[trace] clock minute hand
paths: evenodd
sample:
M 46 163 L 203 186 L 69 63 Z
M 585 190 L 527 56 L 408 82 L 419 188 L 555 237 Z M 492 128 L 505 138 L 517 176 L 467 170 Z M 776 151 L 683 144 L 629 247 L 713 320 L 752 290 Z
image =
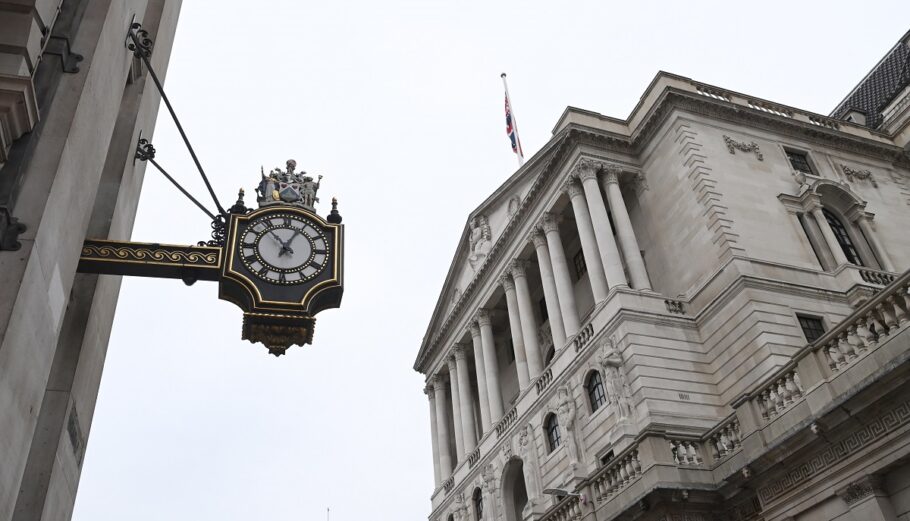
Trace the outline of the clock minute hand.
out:
M 294 252 L 288 245 L 288 244 L 281 240 L 281 239 L 274 231 L 270 232 L 271 236 L 277 240 L 281 246 L 279 253 L 279 257 L 286 252 L 292 254 L 293 256 Z

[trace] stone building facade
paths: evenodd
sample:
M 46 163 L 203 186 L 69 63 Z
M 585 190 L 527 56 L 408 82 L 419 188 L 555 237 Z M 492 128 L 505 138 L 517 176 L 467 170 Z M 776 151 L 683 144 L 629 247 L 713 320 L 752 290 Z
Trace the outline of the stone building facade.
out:
M 139 21 L 155 43 L 151 61 L 161 78 L 167 68 L 181 0 L 13 0 L 0 3 L 0 238 L 0 369 L 0 521 L 65 520 L 71 517 L 121 279 L 75 273 L 85 237 L 129 240 L 146 163 L 133 161 L 139 137 L 151 138 L 160 98 L 147 70 L 126 46 L 130 24 Z
M 910 294 L 910 32 L 828 117 L 659 72 L 627 120 L 569 107 L 557 123 L 551 141 L 471 213 L 414 366 L 427 380 L 435 477 L 431 521 L 502 520 L 910 520 Z

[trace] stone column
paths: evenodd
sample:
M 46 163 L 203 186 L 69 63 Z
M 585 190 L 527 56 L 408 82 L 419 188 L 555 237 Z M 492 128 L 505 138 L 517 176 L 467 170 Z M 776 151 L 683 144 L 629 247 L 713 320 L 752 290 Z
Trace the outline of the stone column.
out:
M 446 385 L 443 379 L 440 375 L 435 375 L 432 379 L 432 383 L 434 391 L 436 419 L 438 438 L 440 481 L 445 480 L 452 474 L 454 468 L 450 452 L 450 444 L 446 398 Z
M 538 338 L 538 326 L 534 314 L 534 310 L 526 275 L 527 261 L 515 260 L 511 263 L 510 270 L 516 287 L 517 301 L 523 335 L 525 340 L 524 344 L 530 378 L 533 379 L 540 375 L 543 369 L 543 365 Z
M 582 189 L 575 180 L 575 176 L 570 176 L 563 187 L 563 191 L 568 194 L 573 210 L 591 286 L 595 304 L 605 300 L 608 293 L 607 279 L 604 273 L 604 265 L 598 249 L 599 237 L 595 237 L 595 230 L 592 224 L 592 217 Z M 618 261 L 618 251 L 615 257 Z M 603 261 L 608 261 L 607 257 Z
M 474 418 L 473 397 L 472 389 L 470 383 L 468 368 L 464 346 L 456 344 L 454 350 L 454 356 L 457 368 L 458 385 L 459 391 L 460 415 L 462 420 L 463 432 L 464 453 L 468 454 L 473 451 L 476 446 L 476 430 Z
M 482 429 L 482 433 L 486 433 L 491 427 L 488 391 L 481 339 L 480 330 L 476 325 L 472 324 L 469 329 L 472 339 L 475 364 L 478 386 L 478 398 L 480 409 Z
M 635 289 L 651 289 L 650 283 L 641 253 L 622 194 L 618 181 L 618 176 L 621 172 L 621 168 L 616 165 L 607 165 L 604 181 L 609 204 L 617 230 L 617 234 L 631 279 L 632 285 Z M 592 182 L 596 190 L 596 182 Z
M 895 267 L 883 246 L 882 246 L 875 233 L 872 229 L 868 219 L 862 212 L 856 217 L 856 221 L 867 241 L 871 247 L 875 255 L 881 263 L 883 269 L 891 272 L 895 272 Z
M 447 362 L 451 392 L 451 396 L 454 424 L 454 433 L 456 449 L 455 460 L 455 464 L 463 458 L 464 452 L 463 424 L 462 421 L 459 384 L 458 380 L 456 363 L 454 357 L 448 357 Z
M 565 345 L 566 336 L 560 309 L 555 279 L 547 245 L 547 239 L 539 228 L 535 228 L 531 233 L 530 238 L 535 248 L 539 265 L 542 285 L 549 323 L 554 345 L 557 351 Z
M 438 426 L 435 398 L 435 394 L 432 382 L 424 388 L 424 393 L 428 396 L 430 409 L 431 433 L 432 453 L 433 457 L 434 477 L 434 481 L 436 488 L 440 485 L 442 480 L 441 476 Z
M 597 173 L 601 163 L 583 159 L 576 168 L 584 189 L 585 196 L 588 202 L 599 251 L 610 288 L 618 286 L 628 286 L 622 263 L 607 213 L 607 209 L 598 184 Z
M 507 272 L 500 279 L 500 283 L 503 287 L 505 292 L 512 341 L 515 358 L 519 384 L 521 390 L 525 389 L 530 381 L 528 363 L 525 354 L 525 345 L 521 319 L 515 289 L 515 285 Z
M 829 249 L 835 260 L 837 266 L 849 263 L 846 256 L 837 240 L 835 235 L 823 213 L 821 205 L 816 203 L 810 210 L 818 225 L 827 244 Z
M 489 404 L 490 418 L 491 424 L 494 424 L 500 420 L 503 414 L 503 404 L 499 378 L 499 374 L 498 361 L 496 357 L 495 347 L 490 316 L 488 311 L 484 309 L 479 309 L 476 315 L 475 319 L 480 330 L 481 341 L 486 375 Z
M 555 283 L 566 337 L 574 336 L 580 328 L 573 285 L 560 235 L 556 218 L 553 214 L 545 212 L 541 225 L 545 233 L 554 275 Z

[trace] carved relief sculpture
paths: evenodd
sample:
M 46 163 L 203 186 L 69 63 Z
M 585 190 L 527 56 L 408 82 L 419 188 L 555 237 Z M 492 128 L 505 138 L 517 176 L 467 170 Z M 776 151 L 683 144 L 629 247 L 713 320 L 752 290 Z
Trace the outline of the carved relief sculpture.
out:
M 523 463 L 522 467 L 524 475 L 528 498 L 528 502 L 526 508 L 532 507 L 536 504 L 541 493 L 539 474 L 538 458 L 536 444 L 533 437 L 533 430 L 530 424 L 525 424 L 519 431 L 519 454 Z
M 619 421 L 627 421 L 633 416 L 631 393 L 623 368 L 622 356 L 615 346 L 615 340 L 611 337 L 604 342 L 603 351 L 599 359 L 604 371 L 604 380 L 605 390 L 611 407 L 613 407 Z
M 850 182 L 855 182 L 858 180 L 869 180 L 874 187 L 878 186 L 870 170 L 866 169 L 861 170 L 859 169 L 854 169 L 846 165 L 842 164 L 841 167 L 845 175 Z
M 737 149 L 744 152 L 754 152 L 759 161 L 763 161 L 763 157 L 758 144 L 753 141 L 749 143 L 743 142 L 737 142 L 725 134 L 723 137 L 730 154 L 735 154 L 735 150 Z
M 489 512 L 489 519 L 495 520 L 499 518 L 498 511 L 498 502 L 499 504 L 498 494 L 499 488 L 495 476 L 495 467 L 491 464 L 487 464 L 483 469 L 481 475 L 481 491 L 483 495 L 484 506 L 484 510 Z
M 520 198 L 518 195 L 514 195 L 509 199 L 507 209 L 508 216 L 511 218 L 517 213 L 520 205 Z
M 486 258 L 492 247 L 491 232 L 486 216 L 480 215 L 472 219 L 470 223 L 471 231 L 469 239 L 470 252 L 468 258 L 471 268 L 476 271 Z
M 584 459 L 578 432 L 576 420 L 577 412 L 576 406 L 567 386 L 562 386 L 557 389 L 558 403 L 557 415 L 559 423 L 563 428 L 565 433 L 565 445 L 571 466 L 576 467 Z

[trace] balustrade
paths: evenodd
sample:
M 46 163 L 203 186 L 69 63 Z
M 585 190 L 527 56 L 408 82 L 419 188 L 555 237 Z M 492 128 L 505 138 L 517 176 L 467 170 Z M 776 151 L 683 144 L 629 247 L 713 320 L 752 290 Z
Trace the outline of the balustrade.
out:
M 777 416 L 783 411 L 799 400 L 803 397 L 803 391 L 798 374 L 795 369 L 790 369 L 781 376 L 775 379 L 757 394 L 756 400 L 763 418 L 768 420 Z
M 576 353 L 580 351 L 589 343 L 593 336 L 593 326 L 590 322 L 584 326 L 575 337 L 573 341 Z
M 581 519 L 583 513 L 579 497 L 575 496 L 570 496 L 562 500 L 549 511 L 540 518 L 540 521 L 572 521 Z
M 894 281 L 896 277 L 892 274 L 885 272 L 876 271 L 865 269 L 860 269 L 859 272 L 862 279 L 866 282 L 873 284 L 883 285 L 884 286 L 889 284 Z
M 468 456 L 469 468 L 473 468 L 479 460 L 480 454 L 480 447 L 476 447 Z
M 515 421 L 517 417 L 517 406 L 513 406 L 503 417 L 497 424 L 495 428 L 496 429 L 497 437 L 501 437 L 509 428 Z
M 840 129 L 839 128 L 839 124 L 835 120 L 828 118 L 818 117 L 820 116 L 808 115 L 809 122 L 815 125 L 836 130 Z
M 442 486 L 446 494 L 448 494 L 453 490 L 454 486 L 454 476 L 453 476 L 448 478 L 448 479 L 444 481 Z
M 697 443 L 692 441 L 684 440 L 669 440 L 670 449 L 674 459 L 674 463 L 681 466 L 693 466 L 701 464 L 703 460 L 698 453 Z
M 540 395 L 549 385 L 553 381 L 552 367 L 548 367 L 540 376 L 535 383 L 537 394 Z
M 715 463 L 721 461 L 741 448 L 741 433 L 739 421 L 734 417 L 723 424 L 708 436 L 707 443 L 711 451 Z
M 596 501 L 603 502 L 608 500 L 619 492 L 632 482 L 641 476 L 642 469 L 637 446 L 635 446 L 622 457 L 604 468 L 593 478 L 592 483 Z
M 793 112 L 789 109 L 785 107 L 776 105 L 766 102 L 754 100 L 749 100 L 748 103 L 749 107 L 758 110 L 784 117 L 791 118 L 793 117 Z

